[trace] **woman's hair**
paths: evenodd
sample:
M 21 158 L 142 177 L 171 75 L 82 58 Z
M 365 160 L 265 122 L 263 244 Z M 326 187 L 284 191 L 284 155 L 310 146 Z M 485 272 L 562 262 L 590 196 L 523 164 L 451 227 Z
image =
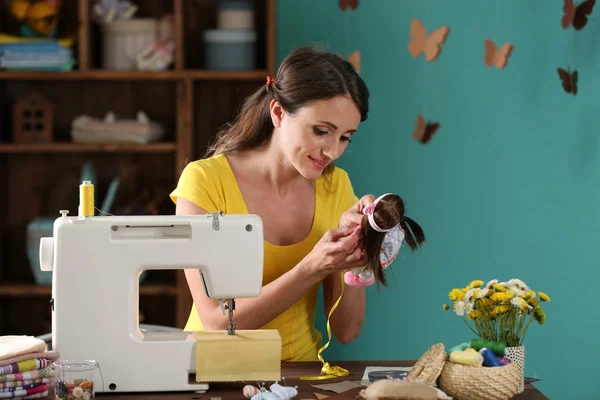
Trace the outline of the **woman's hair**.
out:
M 404 239 L 413 252 L 425 242 L 425 235 L 420 225 L 409 217 L 405 216 L 405 206 L 401 197 L 395 194 L 390 194 L 381 198 L 375 206 L 372 217 L 376 225 L 383 230 L 395 227 L 399 224 L 403 230 L 405 237 Z M 375 281 L 385 286 L 387 282 L 384 273 L 384 269 L 381 264 L 380 257 L 380 252 L 387 250 L 381 247 L 384 239 L 388 232 L 379 232 L 372 227 L 369 221 L 368 215 L 364 215 L 362 222 L 362 230 L 364 246 L 368 262 L 367 266 L 373 273 Z M 395 254 L 386 254 L 389 259 Z
M 311 47 L 300 47 L 291 52 L 281 64 L 272 82 L 263 85 L 245 100 L 240 112 L 233 122 L 224 126 L 208 149 L 207 156 L 223 153 L 233 153 L 258 147 L 267 143 L 274 130 L 270 114 L 270 101 L 275 98 L 287 113 L 293 114 L 301 108 L 315 101 L 329 99 L 338 96 L 346 96 L 355 103 L 361 114 L 361 121 L 367 120 L 369 93 L 367 87 L 350 62 L 335 54 L 318 50 Z M 331 163 L 323 173 L 330 172 L 333 168 Z

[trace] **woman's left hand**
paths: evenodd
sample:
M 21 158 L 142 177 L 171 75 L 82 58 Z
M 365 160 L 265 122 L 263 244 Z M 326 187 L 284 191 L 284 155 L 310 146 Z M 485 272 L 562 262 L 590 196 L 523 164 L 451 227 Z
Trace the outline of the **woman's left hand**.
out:
M 375 197 L 371 194 L 367 194 L 360 198 L 358 202 L 354 204 L 354 206 L 343 213 L 340 220 L 339 228 L 345 227 L 352 228 L 356 226 L 361 224 L 364 215 L 362 212 L 366 205 L 375 201 Z

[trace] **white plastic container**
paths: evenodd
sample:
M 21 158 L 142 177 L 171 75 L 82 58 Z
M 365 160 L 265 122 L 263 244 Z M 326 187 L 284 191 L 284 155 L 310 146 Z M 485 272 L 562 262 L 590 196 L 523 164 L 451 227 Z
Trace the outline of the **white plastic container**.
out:
M 249 1 L 222 1 L 217 6 L 217 29 L 234 30 L 254 30 L 255 28 L 254 17 L 255 19 L 254 10 L 254 4 Z
M 208 30 L 204 32 L 205 56 L 205 68 L 213 70 L 249 70 L 256 69 L 256 43 L 257 37 L 256 32 L 243 30 Z
M 156 34 L 158 21 L 155 19 L 140 19 L 120 20 L 109 23 L 103 25 L 102 29 L 103 33 L 103 67 L 107 69 L 136 70 L 136 56 L 143 48 L 156 40 Z

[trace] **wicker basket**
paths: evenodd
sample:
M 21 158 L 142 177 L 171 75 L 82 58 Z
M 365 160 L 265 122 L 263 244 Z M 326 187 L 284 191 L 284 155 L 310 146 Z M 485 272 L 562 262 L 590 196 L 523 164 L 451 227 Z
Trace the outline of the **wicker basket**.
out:
M 438 387 L 456 400 L 477 400 L 481 399 L 494 400 L 505 400 L 513 398 L 518 392 L 521 377 L 519 368 L 514 362 L 503 366 L 493 367 L 476 367 L 453 363 L 446 361 L 438 380 Z

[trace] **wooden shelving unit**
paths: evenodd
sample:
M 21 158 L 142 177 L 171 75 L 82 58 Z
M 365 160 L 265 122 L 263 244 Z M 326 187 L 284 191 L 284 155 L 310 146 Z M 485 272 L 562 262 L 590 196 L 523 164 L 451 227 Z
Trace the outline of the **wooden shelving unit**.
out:
M 158 17 L 171 12 L 176 20 L 176 50 L 174 64 L 170 70 L 153 72 L 102 69 L 100 28 L 90 18 L 91 0 L 77 0 L 77 6 L 64 7 L 59 20 L 59 36 L 73 34 L 77 37 L 74 47 L 77 60 L 76 69 L 69 72 L 0 72 L 0 334 L 38 335 L 50 332 L 50 286 L 36 285 L 27 256 L 27 224 L 36 217 L 57 217 L 59 209 L 77 210 L 80 167 L 87 161 L 93 161 L 97 171 L 97 188 L 103 188 L 126 167 L 135 167 L 143 179 L 138 190 L 151 189 L 160 195 L 160 214 L 173 214 L 175 209 L 168 196 L 177 183 L 180 173 L 187 163 L 204 155 L 206 147 L 222 125 L 233 118 L 244 98 L 265 82 L 265 77 L 275 73 L 275 0 L 255 0 L 255 25 L 257 33 L 257 68 L 249 71 L 204 70 L 202 31 L 216 28 L 217 0 L 138 0 L 137 17 Z M 168 134 L 163 141 L 149 144 L 118 143 L 73 143 L 70 137 L 70 124 L 75 117 L 84 114 L 100 118 L 111 110 L 120 118 L 133 118 L 139 109 L 167 128 Z M 150 271 L 140 286 L 140 310 L 144 316 L 144 323 L 183 327 L 189 314 L 192 300 L 182 271 Z M 53 143 L 16 143 L 12 136 L 12 106 L 19 97 L 33 90 L 43 93 L 54 105 Z M 0 32 L 16 34 L 18 26 L 4 5 L 0 10 Z

